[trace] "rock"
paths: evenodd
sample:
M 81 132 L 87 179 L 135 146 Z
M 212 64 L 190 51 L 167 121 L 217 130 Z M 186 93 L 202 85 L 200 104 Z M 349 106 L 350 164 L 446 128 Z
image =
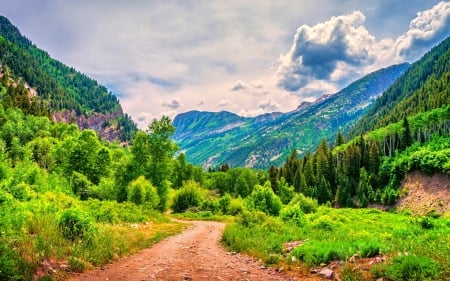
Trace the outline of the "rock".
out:
M 292 256 L 291 259 L 292 262 L 296 262 L 296 257 L 294 256 Z
M 241 273 L 250 274 L 250 270 L 246 269 L 242 268 L 244 269 L 240 269 Z
M 353 256 L 349 258 L 349 262 L 353 263 L 357 262 L 355 261 L 360 258 L 358 254 L 354 254 Z
M 316 274 L 320 271 L 318 269 L 312 268 L 310 270 L 311 275 L 312 274 Z
M 324 268 L 318 272 L 318 275 L 322 276 L 328 279 L 333 279 L 334 275 L 334 272 L 331 270 L 327 268 Z

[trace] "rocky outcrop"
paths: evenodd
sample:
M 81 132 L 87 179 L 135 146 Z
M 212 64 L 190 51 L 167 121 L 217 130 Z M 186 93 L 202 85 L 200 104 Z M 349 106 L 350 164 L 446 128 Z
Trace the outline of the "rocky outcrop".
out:
M 52 120 L 55 122 L 62 122 L 67 123 L 76 124 L 80 130 L 85 129 L 91 129 L 96 131 L 101 138 L 108 141 L 119 140 L 120 136 L 120 129 L 117 128 L 117 123 L 113 121 L 119 117 L 124 115 L 122 109 L 119 109 L 118 111 L 108 114 L 95 113 L 89 116 L 85 115 L 80 115 L 73 111 L 67 111 L 57 112 L 52 114 Z

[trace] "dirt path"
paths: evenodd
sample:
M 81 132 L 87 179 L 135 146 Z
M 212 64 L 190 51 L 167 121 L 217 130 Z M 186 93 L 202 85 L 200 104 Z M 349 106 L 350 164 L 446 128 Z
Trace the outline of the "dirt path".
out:
M 264 268 L 247 257 L 225 251 L 219 243 L 225 224 L 217 222 L 192 222 L 192 226 L 179 235 L 168 238 L 149 248 L 133 256 L 118 261 L 101 269 L 91 271 L 73 277 L 73 281 L 93 281 L 100 280 L 119 281 L 180 280 L 285 280 L 290 280 L 288 277 L 271 269 Z

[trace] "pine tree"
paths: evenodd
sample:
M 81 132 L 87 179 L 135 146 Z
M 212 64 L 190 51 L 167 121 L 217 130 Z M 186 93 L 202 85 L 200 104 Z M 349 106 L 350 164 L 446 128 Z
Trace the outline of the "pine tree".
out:
M 337 147 L 344 144 L 345 142 L 344 138 L 341 133 L 341 131 L 338 131 L 337 138 L 336 136 L 335 146 Z
M 401 140 L 401 150 L 403 150 L 412 145 L 412 139 L 410 127 L 407 117 L 405 116 L 403 120 L 403 132 Z

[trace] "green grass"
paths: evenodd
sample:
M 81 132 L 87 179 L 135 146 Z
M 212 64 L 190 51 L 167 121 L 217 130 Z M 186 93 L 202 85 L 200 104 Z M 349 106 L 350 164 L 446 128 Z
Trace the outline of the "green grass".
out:
M 78 272 L 105 264 L 124 256 L 130 255 L 150 246 L 166 237 L 181 232 L 185 225 L 181 223 L 171 221 L 165 216 L 157 212 L 135 204 L 93 200 L 81 201 L 58 192 L 48 192 L 28 201 L 20 201 L 13 198 L 4 192 L 0 192 L 0 280 L 31 280 L 34 271 L 42 261 L 51 261 L 58 264 L 67 264 L 70 271 Z M 64 279 L 66 274 L 62 271 L 57 274 L 53 274 L 52 278 L 56 280 Z
M 395 276 L 403 276 L 404 280 L 427 280 L 427 278 L 443 278 L 450 274 L 450 265 L 448 261 L 450 254 L 450 221 L 448 216 L 440 218 L 432 217 L 420 218 L 409 215 L 405 212 L 401 214 L 385 212 L 373 209 L 335 209 L 324 207 L 319 207 L 317 212 L 305 215 L 306 219 L 306 224 L 302 226 L 292 223 L 283 223 L 280 218 L 257 215 L 248 215 L 251 219 L 243 217 L 235 222 L 226 226 L 222 242 L 231 250 L 246 253 L 257 257 L 269 263 L 275 254 L 281 258 L 283 254 L 283 246 L 285 242 L 301 240 L 305 242 L 288 255 L 288 259 L 283 255 L 284 262 L 291 262 L 294 255 L 296 261 L 309 266 L 314 266 L 336 260 L 347 261 L 352 255 L 357 254 L 361 257 L 371 257 L 381 254 L 387 257 L 388 261 L 380 271 L 382 276 L 397 280 Z M 399 261 L 399 256 L 418 257 Z M 435 272 L 429 268 L 436 268 Z

